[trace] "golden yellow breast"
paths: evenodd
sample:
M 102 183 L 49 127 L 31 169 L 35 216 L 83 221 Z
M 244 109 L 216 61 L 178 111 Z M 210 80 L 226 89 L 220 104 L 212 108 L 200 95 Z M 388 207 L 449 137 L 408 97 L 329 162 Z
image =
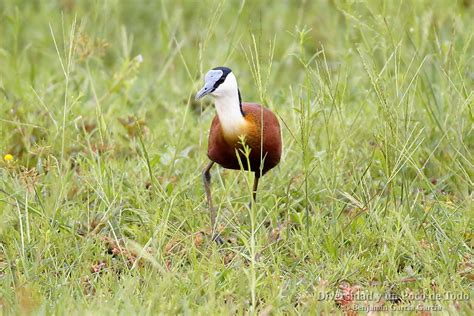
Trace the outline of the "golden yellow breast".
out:
M 243 137 L 246 143 L 250 145 L 254 139 L 258 139 L 258 129 L 255 123 L 252 118 L 246 119 L 245 123 L 238 128 L 230 131 L 228 130 L 223 130 L 223 135 L 226 142 L 230 144 L 236 145 L 240 143 Z

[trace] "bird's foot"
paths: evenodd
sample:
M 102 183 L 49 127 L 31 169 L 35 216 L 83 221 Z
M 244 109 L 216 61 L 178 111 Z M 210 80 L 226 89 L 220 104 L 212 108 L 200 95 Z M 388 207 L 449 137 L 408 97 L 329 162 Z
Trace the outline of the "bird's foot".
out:
M 224 240 L 221 238 L 220 234 L 216 233 L 215 233 L 212 238 L 212 240 L 216 242 L 217 245 L 222 245 L 224 244 Z

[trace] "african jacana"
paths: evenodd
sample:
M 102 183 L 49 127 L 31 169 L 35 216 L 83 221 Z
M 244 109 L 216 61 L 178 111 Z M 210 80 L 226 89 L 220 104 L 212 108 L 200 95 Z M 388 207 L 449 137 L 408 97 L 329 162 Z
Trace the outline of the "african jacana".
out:
M 211 161 L 203 171 L 203 179 L 208 205 L 210 212 L 212 229 L 215 230 L 216 213 L 212 203 L 211 188 L 211 176 L 210 171 L 215 162 L 225 168 L 230 169 L 241 170 L 241 164 L 248 171 L 247 159 L 242 152 L 242 136 L 245 143 L 250 149 L 249 159 L 250 169 L 255 175 L 253 190 L 253 198 L 255 202 L 259 178 L 279 163 L 282 149 L 282 143 L 279 123 L 277 117 L 268 109 L 258 104 L 252 103 L 242 103 L 241 95 L 238 87 L 236 78 L 230 69 L 226 67 L 215 67 L 205 75 L 205 86 L 196 94 L 196 101 L 206 95 L 214 96 L 217 114 L 214 118 L 211 125 L 208 144 L 208 156 Z M 217 236 L 216 242 L 221 239 Z

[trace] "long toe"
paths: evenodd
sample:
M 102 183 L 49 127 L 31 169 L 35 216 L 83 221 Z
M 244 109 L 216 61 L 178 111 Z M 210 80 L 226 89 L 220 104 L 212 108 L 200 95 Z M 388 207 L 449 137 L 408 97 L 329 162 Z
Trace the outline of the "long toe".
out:
M 222 245 L 224 244 L 224 240 L 221 238 L 220 234 L 216 233 L 215 235 L 214 233 L 213 240 L 214 241 L 217 243 L 215 244 Z

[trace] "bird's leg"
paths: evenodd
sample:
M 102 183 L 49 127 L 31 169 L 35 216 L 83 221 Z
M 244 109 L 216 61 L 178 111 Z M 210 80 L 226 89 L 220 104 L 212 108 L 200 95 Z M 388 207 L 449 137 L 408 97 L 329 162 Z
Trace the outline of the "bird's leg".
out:
M 256 203 L 257 192 L 259 177 L 259 176 L 255 171 L 255 175 L 253 188 L 252 195 L 252 199 L 249 205 L 249 208 L 253 207 L 252 206 L 252 202 L 255 203 Z
M 214 240 L 219 244 L 222 244 L 223 242 L 219 234 L 215 234 L 216 226 L 216 216 L 217 218 L 216 212 L 213 206 L 212 200 L 211 189 L 211 176 L 210 169 L 213 167 L 214 163 L 212 160 L 206 167 L 203 171 L 202 176 L 203 174 L 203 182 L 204 184 L 207 201 L 208 207 L 210 211 L 211 226 L 213 239 Z
M 255 175 L 253 189 L 253 201 L 256 202 L 257 192 L 258 185 L 259 179 L 259 177 L 256 173 Z
M 207 201 L 208 206 L 210 210 L 211 216 L 211 223 L 213 230 L 214 228 L 216 214 L 213 208 L 211 192 L 211 178 L 210 169 L 213 167 L 214 163 L 212 160 L 206 167 L 203 171 L 202 176 L 203 174 L 203 182 L 204 184 Z

